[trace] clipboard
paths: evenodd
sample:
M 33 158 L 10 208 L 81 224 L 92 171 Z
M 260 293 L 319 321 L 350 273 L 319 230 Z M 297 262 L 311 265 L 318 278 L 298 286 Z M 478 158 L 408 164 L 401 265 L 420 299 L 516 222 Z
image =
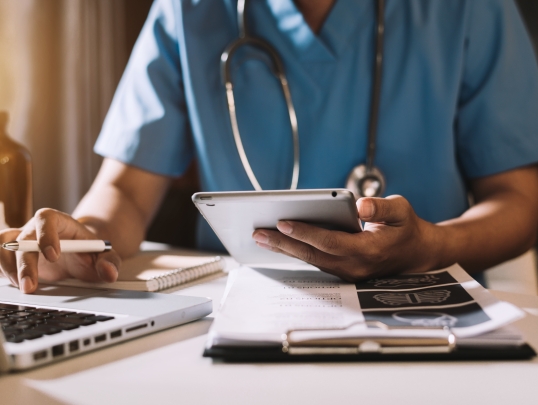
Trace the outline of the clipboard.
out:
M 282 344 L 273 344 L 249 346 L 210 346 L 205 349 L 203 355 L 218 360 L 233 362 L 298 362 L 321 361 L 431 361 L 472 360 L 525 360 L 535 357 L 536 353 L 532 347 L 526 343 L 515 345 L 502 344 L 494 345 L 472 345 L 458 344 L 458 340 L 448 328 L 432 328 L 432 337 L 416 337 L 408 333 L 412 328 L 404 329 L 392 329 L 398 333 L 396 337 L 376 336 L 375 331 L 369 336 L 362 336 L 331 339 L 295 339 L 293 335 L 300 331 L 292 331 L 282 337 Z
M 476 360 L 525 360 L 533 358 L 537 353 L 527 344 L 514 348 L 479 348 L 475 349 L 465 348 L 455 348 L 447 352 L 429 352 L 425 351 L 414 353 L 403 352 L 397 353 L 361 352 L 341 351 L 335 350 L 322 352 L 284 353 L 281 347 L 211 347 L 204 350 L 203 356 L 227 362 L 316 362 L 325 361 L 330 362 L 339 361 L 356 362 L 381 361 L 435 361 Z
M 247 362 L 258 361 L 389 361 L 472 360 L 524 360 L 536 356 L 536 351 L 528 344 L 520 331 L 511 324 L 526 315 L 519 309 L 508 303 L 499 301 L 469 276 L 456 264 L 450 268 L 425 274 L 402 275 L 369 281 L 373 286 L 352 285 L 320 272 L 288 270 L 241 268 L 231 274 L 220 309 L 210 330 L 204 356 L 223 361 Z M 429 285 L 416 287 L 418 282 Z

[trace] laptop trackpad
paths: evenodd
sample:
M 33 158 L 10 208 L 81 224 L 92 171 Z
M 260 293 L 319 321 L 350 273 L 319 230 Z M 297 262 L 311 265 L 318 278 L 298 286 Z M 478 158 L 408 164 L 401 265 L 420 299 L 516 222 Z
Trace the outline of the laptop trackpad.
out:
M 19 289 L 10 285 L 5 285 L 0 287 L 0 300 L 5 302 L 24 303 L 31 305 L 52 305 L 62 303 L 71 303 L 83 300 L 86 297 L 103 294 L 103 290 L 84 288 L 46 285 L 40 284 L 34 294 L 22 294 Z

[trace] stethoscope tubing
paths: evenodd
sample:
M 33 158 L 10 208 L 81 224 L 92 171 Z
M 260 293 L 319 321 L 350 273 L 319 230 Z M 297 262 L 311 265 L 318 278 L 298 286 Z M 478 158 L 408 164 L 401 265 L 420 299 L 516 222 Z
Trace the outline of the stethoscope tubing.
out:
M 384 21 L 384 14 L 385 4 L 384 0 L 377 0 L 376 21 L 376 36 L 375 49 L 373 87 L 371 101 L 371 108 L 368 135 L 368 147 L 366 165 L 367 173 L 371 172 L 375 164 L 375 160 L 377 140 L 378 123 L 379 119 L 380 104 L 382 80 L 383 54 L 384 44 L 384 34 L 385 30 Z
M 246 45 L 257 47 L 268 54 L 272 62 L 273 72 L 280 83 L 287 107 L 292 131 L 294 154 L 293 169 L 290 190 L 296 190 L 298 185 L 300 162 L 300 155 L 298 125 L 296 114 L 283 64 L 277 51 L 266 41 L 260 38 L 249 35 L 246 19 L 247 0 L 238 0 L 237 7 L 237 19 L 239 35 L 238 39 L 229 44 L 221 55 L 221 75 L 226 91 L 226 95 L 233 136 L 240 159 L 247 175 L 254 189 L 258 191 L 262 190 L 249 162 L 241 138 L 237 120 L 235 100 L 233 90 L 233 81 L 231 75 L 230 62 L 238 49 Z M 376 33 L 374 67 L 368 136 L 366 164 L 362 164 L 354 168 L 348 176 L 347 185 L 352 190 L 356 197 L 371 196 L 381 196 L 385 188 L 385 179 L 382 173 L 375 165 L 375 161 L 380 104 L 381 95 L 384 37 L 385 28 L 384 21 L 385 0 L 376 0 Z M 374 188 L 364 184 L 378 184 Z M 366 190 L 362 187 L 371 187 Z
M 298 185 L 300 163 L 300 151 L 297 118 L 283 64 L 278 54 L 270 44 L 259 38 L 247 36 L 243 36 L 231 43 L 221 55 L 221 76 L 223 79 L 226 90 L 227 101 L 233 135 L 240 159 L 247 175 L 255 190 L 261 191 L 262 189 L 253 171 L 243 146 L 238 125 L 230 66 L 230 61 L 237 50 L 246 45 L 254 46 L 262 49 L 270 56 L 273 66 L 273 72 L 280 82 L 287 108 L 291 126 L 294 152 L 292 176 L 290 190 L 296 190 Z

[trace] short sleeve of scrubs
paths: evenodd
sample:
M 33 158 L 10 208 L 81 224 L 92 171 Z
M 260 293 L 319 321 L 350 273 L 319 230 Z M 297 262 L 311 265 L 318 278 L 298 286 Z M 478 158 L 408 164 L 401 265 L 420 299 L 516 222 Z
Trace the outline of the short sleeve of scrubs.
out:
M 182 174 L 192 159 L 193 150 L 185 102 L 174 11 L 172 2 L 156 1 L 153 5 L 132 53 L 131 57 L 119 85 L 94 150 L 98 154 L 121 161 L 148 171 L 169 176 L 177 176 Z
M 456 125 L 456 137 L 458 157 L 466 178 L 476 178 L 497 173 L 535 162 L 538 124 L 538 70 L 531 44 L 515 4 L 511 1 L 472 0 L 468 2 L 469 12 L 465 57 Z

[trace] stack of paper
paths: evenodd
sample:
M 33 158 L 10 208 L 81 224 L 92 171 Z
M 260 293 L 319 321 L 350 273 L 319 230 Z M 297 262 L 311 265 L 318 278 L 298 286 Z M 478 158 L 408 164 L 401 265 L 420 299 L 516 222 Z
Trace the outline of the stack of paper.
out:
M 309 344 L 332 341 L 339 345 L 357 338 L 380 339 L 385 338 L 418 338 L 427 339 L 446 338 L 447 334 L 454 337 L 460 347 L 478 345 L 507 346 L 524 344 L 522 336 L 516 330 L 501 328 L 524 316 L 523 312 L 513 305 L 498 300 L 456 264 L 447 269 L 421 274 L 404 274 L 352 284 L 325 273 L 313 270 L 279 270 L 241 267 L 231 273 L 223 301 L 209 335 L 208 347 L 223 346 L 247 346 L 280 345 L 287 340 Z

